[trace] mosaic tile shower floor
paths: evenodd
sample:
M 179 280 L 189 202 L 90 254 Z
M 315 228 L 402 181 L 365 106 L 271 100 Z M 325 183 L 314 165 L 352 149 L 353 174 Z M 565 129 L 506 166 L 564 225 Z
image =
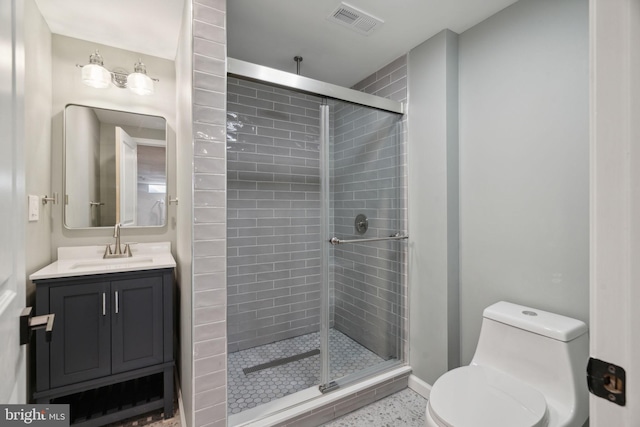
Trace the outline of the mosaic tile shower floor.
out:
M 235 414 L 318 384 L 320 380 L 320 354 L 297 361 L 251 373 L 245 375 L 243 369 L 269 362 L 273 360 L 292 356 L 320 348 L 320 336 L 318 332 L 228 354 L 228 414 Z M 330 329 L 330 368 L 332 378 L 336 379 L 384 361 L 383 359 L 335 329 Z

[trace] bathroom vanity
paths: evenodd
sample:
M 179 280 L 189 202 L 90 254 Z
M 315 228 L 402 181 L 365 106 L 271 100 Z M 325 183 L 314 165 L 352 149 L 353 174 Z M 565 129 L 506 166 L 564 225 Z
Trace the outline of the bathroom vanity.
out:
M 33 399 L 35 403 L 65 403 L 71 405 L 71 421 L 73 425 L 99 426 L 164 407 L 165 418 L 173 417 L 174 385 L 173 381 L 174 361 L 174 262 L 168 243 L 140 244 L 132 246 L 133 257 L 128 258 L 101 259 L 104 247 L 59 248 L 59 260 L 30 276 L 36 285 L 36 315 L 56 314 L 50 342 L 43 331 L 36 331 L 35 346 L 35 388 Z

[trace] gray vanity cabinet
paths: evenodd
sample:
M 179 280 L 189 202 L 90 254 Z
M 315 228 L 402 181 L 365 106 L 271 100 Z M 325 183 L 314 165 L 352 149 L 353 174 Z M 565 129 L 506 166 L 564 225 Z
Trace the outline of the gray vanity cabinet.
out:
M 105 409 L 103 415 L 93 415 L 78 423 L 89 426 L 98 426 L 155 409 L 164 407 L 166 418 L 173 415 L 174 322 L 173 287 L 173 269 L 152 270 L 37 280 L 36 285 L 36 314 L 54 313 L 55 319 L 51 340 L 47 342 L 43 333 L 36 332 L 36 383 L 34 399 L 38 403 L 67 403 L 64 398 L 88 391 L 109 388 L 111 394 L 119 394 L 116 387 L 129 382 L 140 382 L 155 375 L 162 378 L 159 397 L 151 402 L 149 398 L 139 406 L 120 405 L 124 410 Z M 118 396 L 107 396 L 110 400 Z
M 56 315 L 50 348 L 50 382 L 52 388 L 80 382 L 110 375 L 111 371 L 111 359 L 110 355 L 111 337 L 108 305 L 106 301 L 110 286 L 109 282 L 98 282 L 73 285 L 52 287 L 49 291 L 49 302 L 50 312 Z

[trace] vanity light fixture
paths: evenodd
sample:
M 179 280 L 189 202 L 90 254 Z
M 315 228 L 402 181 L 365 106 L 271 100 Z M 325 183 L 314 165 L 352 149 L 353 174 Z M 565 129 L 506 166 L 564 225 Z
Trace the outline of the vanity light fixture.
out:
M 98 88 L 107 88 L 111 83 L 118 88 L 128 88 L 133 92 L 140 95 L 152 95 L 154 92 L 154 82 L 160 81 L 158 79 L 149 77 L 146 71 L 146 67 L 140 59 L 134 65 L 134 73 L 129 73 L 126 69 L 117 68 L 111 71 L 104 67 L 103 63 L 103 59 L 98 50 L 89 57 L 89 64 L 76 66 L 82 69 L 82 79 L 83 83 L 91 87 Z
M 88 86 L 96 88 L 107 88 L 111 80 L 110 72 L 103 66 L 103 60 L 97 49 L 94 54 L 90 55 L 89 64 L 82 66 L 77 65 L 82 68 L 82 82 Z
M 154 92 L 154 80 L 148 76 L 146 70 L 146 66 L 141 62 L 141 58 L 134 66 L 134 72 L 127 76 L 127 87 L 132 91 L 137 94 L 142 95 L 152 95 Z

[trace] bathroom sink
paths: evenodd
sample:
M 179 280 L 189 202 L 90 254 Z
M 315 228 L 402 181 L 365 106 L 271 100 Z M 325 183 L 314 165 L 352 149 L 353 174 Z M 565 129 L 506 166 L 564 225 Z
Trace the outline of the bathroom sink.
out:
M 92 246 L 62 247 L 58 248 L 58 260 L 29 276 L 31 280 L 101 274 L 130 271 L 136 271 L 167 268 L 175 268 L 176 263 L 171 253 L 171 242 L 158 242 L 156 243 L 139 243 L 131 245 L 132 256 L 120 258 L 103 258 L 106 245 Z
M 110 269 L 117 269 L 124 268 L 135 265 L 153 263 L 153 258 L 149 257 L 129 257 L 127 258 L 117 258 L 105 259 L 82 261 L 77 262 L 68 267 L 71 269 L 77 269 L 98 267 L 102 267 Z

